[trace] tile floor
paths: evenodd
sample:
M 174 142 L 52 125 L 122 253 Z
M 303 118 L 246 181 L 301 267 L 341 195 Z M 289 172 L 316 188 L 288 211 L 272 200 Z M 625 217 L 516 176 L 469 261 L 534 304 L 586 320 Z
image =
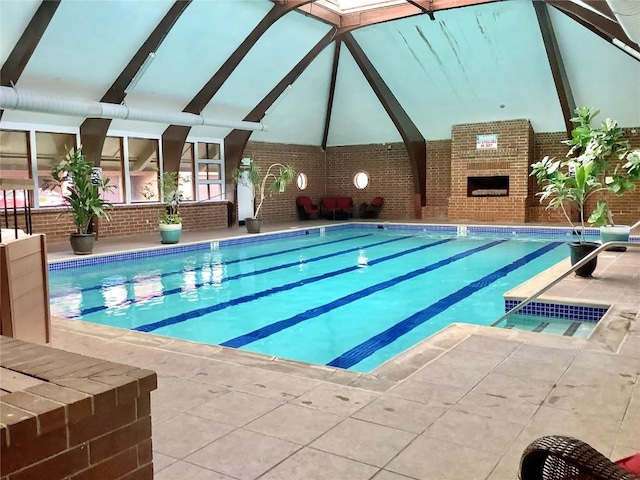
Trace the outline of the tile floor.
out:
M 594 299 L 603 299 L 615 306 L 608 322 L 588 340 L 457 324 L 450 327 L 369 374 L 360 374 L 118 329 L 60 319 L 53 320 L 53 347 L 155 370 L 159 376 L 158 390 L 152 393 L 154 464 L 157 480 L 177 479 L 302 480 L 361 479 L 389 480 L 486 479 L 516 479 L 520 455 L 529 442 L 545 434 L 575 435 L 615 460 L 640 450 L 640 248 L 622 254 L 606 253 L 593 279 L 566 278 L 548 294 L 557 297 L 587 294 Z M 124 241 L 99 240 L 95 253 L 156 246 L 157 238 L 148 236 Z M 187 234 L 182 242 L 242 233 L 225 231 Z M 66 258 L 65 245 L 51 248 L 50 258 Z

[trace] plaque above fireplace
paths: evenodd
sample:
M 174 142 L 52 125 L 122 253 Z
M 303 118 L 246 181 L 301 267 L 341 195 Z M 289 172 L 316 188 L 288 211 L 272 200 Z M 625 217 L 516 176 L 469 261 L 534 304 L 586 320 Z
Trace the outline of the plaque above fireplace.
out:
M 480 177 L 467 177 L 467 197 L 509 197 L 509 176 L 482 176 Z

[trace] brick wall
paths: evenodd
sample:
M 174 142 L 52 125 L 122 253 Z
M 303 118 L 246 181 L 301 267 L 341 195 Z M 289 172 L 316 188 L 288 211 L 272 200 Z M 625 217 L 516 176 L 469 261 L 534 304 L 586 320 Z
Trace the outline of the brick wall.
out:
M 451 140 L 427 141 L 426 190 L 426 205 L 422 210 L 423 218 L 447 219 L 448 201 L 450 195 L 451 185 Z
M 337 147 L 331 147 L 327 149 L 327 196 L 348 196 L 352 198 L 356 212 L 360 203 L 369 202 L 376 196 L 381 196 L 385 198 L 385 203 L 379 218 L 384 219 L 409 219 L 414 217 L 414 189 L 409 158 L 404 144 L 400 143 L 380 144 Z M 369 185 L 363 190 L 357 189 L 354 184 L 354 176 L 361 171 L 366 172 L 369 176 Z
M 501 221 L 522 223 L 527 221 L 528 177 L 532 133 L 531 126 L 527 119 L 506 121 L 456 125 L 452 129 L 451 158 L 451 193 L 449 199 L 448 216 L 450 220 L 458 220 Z M 467 180 L 468 176 L 509 176 L 509 197 L 467 197 Z M 494 150 L 477 150 L 476 145 L 476 135 L 498 134 L 498 148 Z
M 277 194 L 271 197 L 267 197 L 263 205 L 260 216 L 268 223 L 289 222 L 297 220 L 297 212 L 295 202 L 296 197 L 300 195 L 309 196 L 316 204 L 325 192 L 325 153 L 320 147 L 299 145 L 290 145 L 255 142 L 249 142 L 242 156 L 250 158 L 259 165 L 264 173 L 269 166 L 274 163 L 291 164 L 297 173 L 304 173 L 308 180 L 308 186 L 306 190 L 302 191 L 298 188 L 295 182 L 286 188 L 285 192 Z
M 119 205 L 109 212 L 110 221 L 100 220 L 99 225 L 99 238 L 118 237 L 153 233 L 158 231 L 158 216 L 161 208 L 158 204 L 152 205 L 144 205 Z M 227 202 L 215 202 L 215 203 L 183 204 L 180 208 L 183 219 L 183 231 L 216 228 L 227 228 Z M 43 209 L 41 210 L 32 210 L 33 233 L 46 233 L 48 243 L 59 243 L 67 240 L 70 233 L 76 232 L 70 215 L 63 209 Z M 19 216 L 20 228 L 24 228 L 24 216 Z
M 43 346 L 30 344 L 6 337 L 0 337 L 2 353 L 1 367 L 12 370 L 13 376 L 18 376 L 13 383 L 21 385 L 0 397 L 0 414 L 2 418 L 0 452 L 2 458 L 0 474 L 3 480 L 56 479 L 117 479 L 128 480 L 153 478 L 150 404 L 150 392 L 156 388 L 157 381 L 155 372 L 91 358 Z

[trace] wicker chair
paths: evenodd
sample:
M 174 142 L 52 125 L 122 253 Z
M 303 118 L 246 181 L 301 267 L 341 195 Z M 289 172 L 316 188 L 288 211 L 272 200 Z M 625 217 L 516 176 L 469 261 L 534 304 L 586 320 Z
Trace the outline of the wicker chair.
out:
M 563 436 L 545 436 L 534 441 L 524 450 L 520 463 L 520 480 L 636 480 L 640 478 L 617 465 L 589 445 L 575 438 Z

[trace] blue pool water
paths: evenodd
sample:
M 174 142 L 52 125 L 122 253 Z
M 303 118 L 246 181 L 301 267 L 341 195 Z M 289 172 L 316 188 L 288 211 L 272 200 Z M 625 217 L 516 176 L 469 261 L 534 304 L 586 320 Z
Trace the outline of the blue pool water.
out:
M 254 243 L 218 247 L 216 243 L 185 252 L 70 269 L 52 269 L 50 276 L 51 310 L 53 315 L 206 343 L 222 345 L 291 359 L 367 372 L 453 322 L 489 325 L 504 312 L 503 293 L 566 257 L 569 252 L 563 241 L 489 237 L 451 236 L 408 230 L 353 229 L 328 229 L 321 235 L 317 233 Z

